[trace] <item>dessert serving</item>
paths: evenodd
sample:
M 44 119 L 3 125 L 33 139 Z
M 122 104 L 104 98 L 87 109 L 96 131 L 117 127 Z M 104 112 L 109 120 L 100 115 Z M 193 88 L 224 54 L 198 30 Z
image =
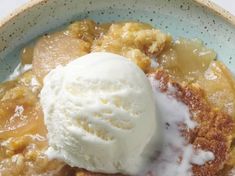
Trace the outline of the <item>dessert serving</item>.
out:
M 87 19 L 74 22 L 62 30 L 43 35 L 22 49 L 20 57 L 21 61 L 11 76 L 5 81 L 0 84 L 0 175 L 5 176 L 51 175 L 60 176 L 101 176 L 105 175 L 178 176 L 231 176 L 235 174 L 235 131 L 234 127 L 235 111 L 235 82 L 233 76 L 225 65 L 217 59 L 216 53 L 212 50 L 205 47 L 200 40 L 181 38 L 177 40 L 173 40 L 172 36 L 159 30 L 148 24 L 137 22 L 119 22 L 100 24 Z

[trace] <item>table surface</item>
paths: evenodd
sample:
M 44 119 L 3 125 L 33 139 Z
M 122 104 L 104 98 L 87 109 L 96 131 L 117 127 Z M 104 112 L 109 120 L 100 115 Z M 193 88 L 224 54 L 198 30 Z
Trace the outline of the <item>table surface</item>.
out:
M 20 6 L 25 3 L 31 0 L 10 0 L 6 1 L 6 0 L 2 2 L 1 1 L 0 10 L 0 20 L 12 12 L 12 11 Z M 214 1 L 214 2 L 230 12 L 231 13 L 235 15 L 235 1 L 233 0 L 212 0 L 210 1 Z

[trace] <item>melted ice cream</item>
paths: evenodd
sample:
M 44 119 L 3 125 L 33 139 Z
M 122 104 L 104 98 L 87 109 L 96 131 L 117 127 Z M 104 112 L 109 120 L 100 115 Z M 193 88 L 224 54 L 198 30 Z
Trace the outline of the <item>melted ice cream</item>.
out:
M 198 165 L 202 165 L 209 161 L 214 159 L 213 153 L 209 151 L 197 150 L 194 149 L 193 145 L 189 144 L 186 140 L 182 135 L 180 131 L 179 125 L 183 123 L 190 129 L 196 128 L 197 123 L 190 119 L 190 115 L 191 117 L 188 107 L 174 98 L 172 95 L 175 91 L 173 86 L 169 85 L 168 92 L 163 93 L 159 90 L 160 82 L 150 75 L 149 79 L 151 83 L 154 94 L 157 109 L 161 118 L 162 118 L 163 136 L 164 141 L 163 143 L 162 150 L 159 156 L 156 161 L 152 164 L 152 168 L 148 169 L 148 173 L 150 169 L 152 176 L 158 176 L 162 175 L 167 176 L 189 176 L 193 175 L 192 170 L 192 164 Z M 182 160 L 179 159 L 182 158 Z

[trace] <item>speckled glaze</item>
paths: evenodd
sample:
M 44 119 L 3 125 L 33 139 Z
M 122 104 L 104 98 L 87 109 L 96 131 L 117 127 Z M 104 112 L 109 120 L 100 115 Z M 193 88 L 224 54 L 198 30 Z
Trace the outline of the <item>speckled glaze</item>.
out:
M 234 18 L 207 0 L 130 0 L 126 1 L 122 0 L 35 0 L 20 9 L 2 22 L 0 22 L 0 81 L 5 79 L 12 71 L 19 61 L 19 51 L 26 44 L 42 34 L 67 24 L 75 20 L 86 18 L 90 18 L 100 22 L 107 22 L 129 20 L 135 20 L 149 23 L 159 28 L 164 31 L 172 34 L 175 38 L 182 37 L 202 39 L 207 46 L 215 50 L 218 54 L 218 59 L 222 60 L 235 74 L 235 22 Z

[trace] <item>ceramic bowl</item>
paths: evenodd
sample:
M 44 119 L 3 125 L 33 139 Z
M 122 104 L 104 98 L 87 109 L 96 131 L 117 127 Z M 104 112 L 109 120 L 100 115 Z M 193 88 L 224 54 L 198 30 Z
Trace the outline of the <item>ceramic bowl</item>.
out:
M 222 60 L 231 70 L 235 74 L 235 18 L 228 13 L 209 1 L 205 0 L 130 0 L 126 1 L 122 0 L 34 0 L 19 9 L 0 23 L 0 81 L 4 80 L 15 68 L 19 61 L 19 52 L 22 47 L 28 43 L 46 32 L 54 30 L 75 20 L 89 18 L 99 22 L 105 22 L 133 20 L 145 22 L 149 23 L 174 36 L 174 38 L 182 37 L 202 39 L 207 47 L 214 49 L 218 55 L 218 59 Z

